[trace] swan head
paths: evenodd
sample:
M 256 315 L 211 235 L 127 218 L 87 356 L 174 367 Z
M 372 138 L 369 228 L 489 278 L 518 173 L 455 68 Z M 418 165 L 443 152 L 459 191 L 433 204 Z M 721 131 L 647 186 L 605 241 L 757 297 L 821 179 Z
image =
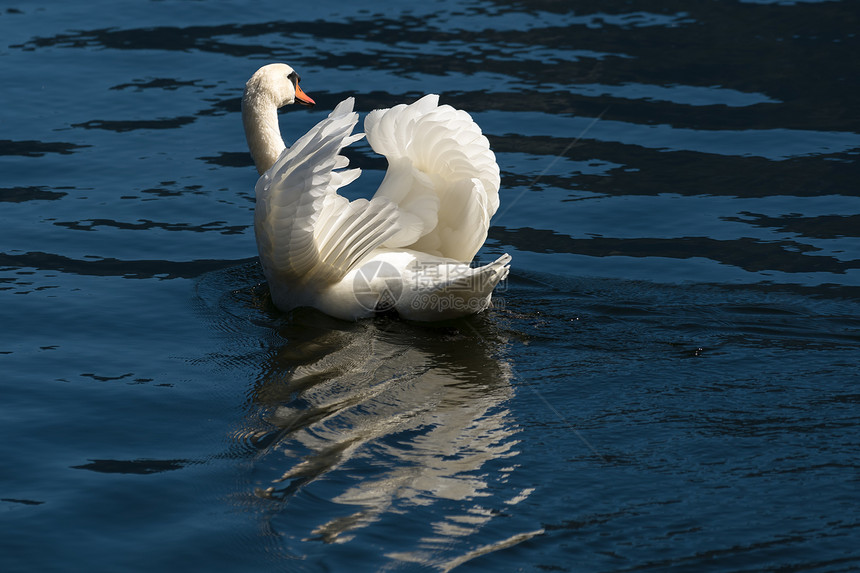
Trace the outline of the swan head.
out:
M 300 76 L 292 67 L 282 63 L 275 63 L 261 67 L 248 81 L 246 85 L 244 99 L 255 98 L 263 98 L 268 104 L 273 104 L 278 108 L 297 102 L 301 104 L 311 106 L 315 105 L 314 100 L 305 94 L 299 85 Z
M 255 72 L 246 84 L 242 101 L 242 117 L 249 149 L 258 171 L 261 175 L 272 166 L 285 147 L 278 124 L 278 108 L 297 102 L 311 107 L 316 103 L 299 86 L 299 76 L 290 66 L 280 63 L 265 65 Z

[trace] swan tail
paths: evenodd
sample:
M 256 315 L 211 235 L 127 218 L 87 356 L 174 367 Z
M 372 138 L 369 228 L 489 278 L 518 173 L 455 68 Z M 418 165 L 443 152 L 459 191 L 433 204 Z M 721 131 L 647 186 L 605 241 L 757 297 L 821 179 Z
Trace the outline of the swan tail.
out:
M 280 283 L 318 283 L 320 287 L 339 281 L 370 252 L 399 231 L 397 205 L 385 198 L 350 201 L 336 193 L 339 188 L 354 181 L 360 174 L 360 169 L 343 170 L 350 162 L 339 153 L 345 147 L 361 138 L 364 134 L 351 134 L 359 118 L 353 110 L 353 98 L 348 98 L 339 104 L 331 113 L 281 154 L 273 166 L 261 176 L 256 186 L 255 228 L 260 258 L 268 278 L 277 277 Z
M 510 255 L 504 254 L 493 262 L 483 266 L 471 268 L 463 275 L 439 287 L 436 292 L 454 292 L 473 297 L 489 296 L 500 282 L 506 278 L 509 272 Z
M 480 312 L 490 307 L 492 294 L 497 285 L 508 276 L 509 270 L 510 255 L 505 254 L 493 262 L 480 267 L 468 267 L 462 264 L 454 264 L 440 265 L 436 271 L 429 275 L 447 273 L 445 280 L 434 282 L 421 288 L 419 279 L 419 288 L 414 291 L 411 297 L 406 297 L 398 306 L 398 311 L 406 317 L 418 320 L 437 320 L 441 318 L 450 318 Z
M 386 242 L 386 247 L 407 247 L 464 262 L 471 261 L 486 238 L 489 222 L 499 205 L 500 171 L 488 141 L 468 113 L 446 105 L 438 105 L 439 96 L 432 93 L 411 104 L 373 111 L 365 118 L 365 129 L 370 146 L 388 159 L 389 167 L 384 180 L 375 196 L 387 198 L 396 203 L 404 216 L 402 230 Z

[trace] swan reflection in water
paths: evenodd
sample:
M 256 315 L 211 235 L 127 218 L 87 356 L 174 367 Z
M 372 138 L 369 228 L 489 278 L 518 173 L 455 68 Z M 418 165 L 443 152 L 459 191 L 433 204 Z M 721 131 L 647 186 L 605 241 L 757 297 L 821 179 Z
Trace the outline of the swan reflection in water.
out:
M 489 316 L 482 315 L 444 326 L 417 325 L 386 317 L 358 323 L 338 322 L 312 310 L 297 310 L 277 333 L 285 342 L 273 352 L 267 368 L 253 390 L 251 414 L 236 438 L 253 444 L 259 452 L 255 462 L 256 496 L 278 504 L 272 519 L 286 518 L 291 537 L 335 543 L 350 542 L 360 529 L 391 516 L 414 511 L 419 517 L 421 532 L 409 551 L 388 554 L 392 559 L 428 562 L 437 548 L 451 549 L 451 541 L 480 531 L 498 512 L 496 505 L 507 507 L 525 499 L 531 490 L 513 492 L 503 483 L 516 466 L 518 427 L 505 403 L 512 395 L 510 364 L 503 359 L 507 339 Z M 291 515 L 290 504 L 305 491 L 324 500 L 318 515 Z M 507 539 L 504 547 L 523 539 Z

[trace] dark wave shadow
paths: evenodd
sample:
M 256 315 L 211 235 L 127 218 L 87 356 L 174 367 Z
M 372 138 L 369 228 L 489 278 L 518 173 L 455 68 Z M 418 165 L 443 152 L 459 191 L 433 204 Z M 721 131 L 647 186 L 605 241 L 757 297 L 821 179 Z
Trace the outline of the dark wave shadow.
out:
M 822 272 L 842 274 L 860 267 L 860 260 L 841 260 L 833 256 L 813 254 L 819 248 L 796 241 L 765 241 L 749 238 L 723 240 L 705 237 L 662 238 L 644 237 L 634 240 L 602 237 L 576 238 L 550 230 L 529 228 L 509 229 L 499 226 L 492 226 L 489 233 L 490 238 L 515 247 L 519 250 L 543 253 L 567 253 L 599 257 L 622 256 L 641 258 L 646 257 L 660 257 L 679 260 L 701 257 L 742 269 L 749 272 L 776 271 L 787 273 L 799 273 Z M 840 219 L 829 219 L 831 224 Z

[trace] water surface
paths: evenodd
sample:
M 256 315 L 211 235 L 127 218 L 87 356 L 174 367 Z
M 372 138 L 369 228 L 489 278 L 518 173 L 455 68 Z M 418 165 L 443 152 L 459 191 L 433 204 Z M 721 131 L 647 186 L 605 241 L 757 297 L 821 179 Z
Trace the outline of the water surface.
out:
M 574 2 L 316 2 L 56 1 L 10 2 L 0 12 L 0 83 L 0 325 L 2 570 L 436 571 L 851 570 L 859 568 L 857 470 L 860 321 L 860 119 L 856 111 L 859 14 L 851 1 Z M 489 138 L 502 170 L 501 206 L 479 260 L 513 254 L 512 272 L 490 311 L 468 319 L 436 325 L 410 324 L 390 316 L 349 324 L 303 309 L 284 314 L 272 307 L 256 256 L 252 225 L 255 172 L 245 148 L 238 107 L 244 82 L 259 65 L 282 60 L 297 68 L 317 108 L 289 110 L 280 117 L 288 141 L 300 135 L 349 95 L 361 113 L 432 94 L 473 114 Z M 371 195 L 386 165 L 362 141 L 347 153 L 364 175 L 345 191 L 350 197 Z

